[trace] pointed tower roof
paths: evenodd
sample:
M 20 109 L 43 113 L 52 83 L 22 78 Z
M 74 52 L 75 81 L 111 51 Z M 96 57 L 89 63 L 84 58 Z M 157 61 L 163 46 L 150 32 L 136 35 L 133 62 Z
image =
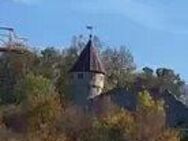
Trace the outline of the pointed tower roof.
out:
M 81 53 L 78 59 L 74 65 L 70 70 L 70 72 L 92 72 L 101 73 L 105 74 L 105 70 L 101 61 L 98 55 L 98 53 L 96 47 L 95 48 L 92 42 L 92 36 L 90 36 L 90 38 L 87 44 Z

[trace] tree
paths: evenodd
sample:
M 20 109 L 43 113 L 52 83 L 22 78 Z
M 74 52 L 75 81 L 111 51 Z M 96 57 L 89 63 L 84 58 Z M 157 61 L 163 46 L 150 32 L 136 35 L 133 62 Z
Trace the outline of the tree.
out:
M 58 117 L 59 113 L 60 115 L 61 107 L 60 100 L 59 96 L 55 91 L 54 87 L 50 81 L 50 80 L 39 75 L 37 76 L 31 73 L 27 75 L 26 75 L 25 79 L 20 82 L 21 86 L 17 90 L 17 97 L 23 107 L 23 111 L 26 115 L 29 126 L 29 130 L 32 131 L 42 130 L 43 127 L 48 127 L 52 125 Z
M 178 97 L 182 95 L 182 88 L 184 85 L 184 81 L 179 77 L 181 76 L 177 74 L 173 71 L 175 70 L 164 68 L 158 68 L 154 74 L 154 72 L 151 68 L 145 67 L 143 68 L 143 72 L 139 73 L 136 74 L 136 79 L 135 84 L 137 91 L 143 90 L 147 89 L 145 90 L 153 91 L 154 89 L 159 91 L 157 92 L 160 94 L 161 94 L 165 92 L 167 90 L 171 91 L 171 93 Z
M 185 83 L 184 82 L 180 77 L 180 75 L 175 73 L 172 69 L 162 68 L 158 68 L 156 71 L 157 76 L 158 80 L 158 86 L 163 93 L 166 89 L 167 90 L 171 91 L 174 95 L 179 97 L 179 95 L 180 97 L 182 93 L 181 90 Z
M 0 96 L 1 104 L 10 104 L 15 102 L 15 98 L 14 94 L 15 90 L 15 86 L 18 80 L 22 79 L 27 72 L 33 69 L 32 68 L 32 67 L 35 62 L 36 56 L 30 51 L 26 49 L 24 49 L 24 53 L 20 54 L 13 52 L 5 52 L 1 54 L 0 59 Z M 14 48 L 22 50 L 22 46 L 16 46 L 15 44 Z
M 117 108 L 113 111 L 109 111 L 107 115 L 105 116 L 98 116 L 92 120 L 93 122 L 92 126 L 88 129 L 83 129 L 80 131 L 77 139 L 85 141 L 115 141 L 113 140 L 120 141 L 179 141 L 179 139 L 178 132 L 174 130 L 169 129 L 166 125 L 165 120 L 165 114 L 162 101 L 154 101 L 150 95 L 148 91 L 143 91 L 138 94 L 138 103 L 136 111 L 131 112 L 124 109 Z
M 106 75 L 107 75 L 106 80 L 107 89 L 111 88 L 111 89 L 118 86 L 119 87 L 125 87 L 126 84 L 124 83 L 123 85 L 122 80 L 125 80 L 124 82 L 128 82 L 126 79 L 127 74 L 130 74 L 134 69 L 135 71 L 135 66 L 134 59 L 131 53 L 125 46 L 121 46 L 120 48 L 105 48 L 102 52 L 101 57 L 102 55 L 102 61 L 104 65 L 107 72 Z
M 143 70 L 146 75 L 151 76 L 152 76 L 154 71 L 152 69 L 148 67 L 144 67 Z
M 143 70 L 143 72 L 139 73 L 136 74 L 135 86 L 137 90 L 136 92 L 140 91 L 141 90 L 150 90 L 154 88 L 158 88 L 156 86 L 157 81 L 155 75 L 152 73 L 154 72 L 151 68 L 147 67 L 145 67 L 141 70 Z
M 162 101 L 154 101 L 150 95 L 151 94 L 147 91 L 144 91 L 139 93 L 138 101 L 137 114 L 136 120 L 138 127 L 138 140 L 141 141 L 164 141 L 169 141 L 173 140 L 174 141 L 178 141 L 179 139 L 178 132 L 170 129 L 169 130 L 167 126 L 166 128 L 166 121 L 164 107 L 164 102 Z
M 34 72 L 37 74 L 43 75 L 44 77 L 48 78 L 53 81 L 55 82 L 59 76 L 59 65 L 61 61 L 61 55 L 58 50 L 52 47 L 49 47 L 45 49 L 40 51 L 40 55 L 42 55 L 38 57 L 39 59 L 38 65 L 37 63 L 34 70 Z

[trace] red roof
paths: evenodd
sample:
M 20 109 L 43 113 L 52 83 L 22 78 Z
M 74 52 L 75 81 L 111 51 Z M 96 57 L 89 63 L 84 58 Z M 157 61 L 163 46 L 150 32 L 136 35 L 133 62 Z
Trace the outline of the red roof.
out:
M 87 44 L 86 46 L 81 53 L 78 59 L 74 65 L 71 69 L 70 72 L 94 72 L 101 73 L 105 74 L 105 70 L 100 59 L 98 55 L 97 49 L 93 46 L 92 40 L 90 39 Z

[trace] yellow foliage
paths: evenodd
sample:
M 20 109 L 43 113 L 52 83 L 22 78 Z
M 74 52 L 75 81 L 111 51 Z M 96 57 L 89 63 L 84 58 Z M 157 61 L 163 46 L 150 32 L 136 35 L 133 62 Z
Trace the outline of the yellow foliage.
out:
M 159 138 L 155 140 L 157 141 L 180 141 L 179 133 L 177 131 L 169 130 L 171 129 L 165 131 L 158 137 Z
M 125 138 L 131 138 L 136 135 L 137 125 L 135 123 L 135 119 L 132 113 L 124 110 L 119 110 L 121 111 L 118 111 L 111 116 L 111 115 L 103 119 L 102 120 L 103 124 L 104 124 L 109 128 L 115 128 L 119 130 L 128 137 Z

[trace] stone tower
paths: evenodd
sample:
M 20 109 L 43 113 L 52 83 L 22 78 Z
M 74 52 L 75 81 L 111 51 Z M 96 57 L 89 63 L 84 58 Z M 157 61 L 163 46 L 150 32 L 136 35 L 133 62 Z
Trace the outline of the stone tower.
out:
M 70 70 L 71 76 L 72 90 L 73 100 L 78 104 L 83 105 L 87 103 L 88 99 L 91 99 L 101 94 L 104 84 L 105 70 L 98 55 L 97 48 L 94 46 L 92 37 L 90 34 L 90 39 L 81 53 L 78 59 L 71 69 Z

